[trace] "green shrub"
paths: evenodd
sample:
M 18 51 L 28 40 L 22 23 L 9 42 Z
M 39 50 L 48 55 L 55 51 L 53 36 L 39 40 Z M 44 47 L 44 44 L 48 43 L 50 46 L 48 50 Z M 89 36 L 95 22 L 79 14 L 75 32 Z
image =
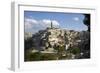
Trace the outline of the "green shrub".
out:
M 57 59 L 57 55 L 55 54 L 48 54 L 46 53 L 41 55 L 41 60 L 56 60 Z
M 62 46 L 58 45 L 60 46 L 56 46 L 53 48 L 59 52 L 65 51 L 65 46 L 64 45 Z
M 35 61 L 48 60 L 56 60 L 57 58 L 57 54 L 49 53 L 43 53 L 37 52 L 35 53 L 28 53 L 25 57 L 25 61 Z
M 31 61 L 35 61 L 40 60 L 41 57 L 41 53 L 39 52 L 34 53 L 30 54 L 29 59 Z
M 79 54 L 80 53 L 80 49 L 78 48 L 72 48 L 71 53 L 75 54 Z

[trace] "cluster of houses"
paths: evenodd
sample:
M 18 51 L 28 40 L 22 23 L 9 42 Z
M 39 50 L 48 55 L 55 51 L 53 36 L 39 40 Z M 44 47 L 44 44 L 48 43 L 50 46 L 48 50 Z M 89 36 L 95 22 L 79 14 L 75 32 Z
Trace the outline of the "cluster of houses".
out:
M 78 32 L 80 31 L 68 30 L 63 29 L 52 27 L 50 28 L 48 28 L 44 30 L 40 30 L 40 31 L 34 34 L 28 33 L 24 33 L 26 34 L 25 36 L 25 40 L 27 40 L 27 38 L 32 38 L 32 44 L 33 42 L 32 48 L 33 48 L 32 52 L 40 51 L 42 53 L 57 53 L 56 48 L 55 50 L 55 46 L 64 46 L 63 49 L 66 50 L 67 50 L 74 47 L 74 48 L 76 47 L 77 49 L 77 47 L 81 49 L 81 50 L 80 54 L 84 55 L 83 54 L 85 51 L 84 50 L 86 47 L 89 53 L 90 50 L 88 50 L 89 49 L 91 48 L 89 47 L 90 45 L 89 40 L 90 42 L 90 33 L 87 31 L 82 31 Z

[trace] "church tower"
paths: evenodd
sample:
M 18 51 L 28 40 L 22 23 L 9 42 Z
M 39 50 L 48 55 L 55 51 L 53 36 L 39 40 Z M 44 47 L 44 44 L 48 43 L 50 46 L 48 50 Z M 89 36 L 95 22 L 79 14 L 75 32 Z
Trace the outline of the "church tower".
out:
M 51 20 L 51 30 L 53 28 L 53 24 Z

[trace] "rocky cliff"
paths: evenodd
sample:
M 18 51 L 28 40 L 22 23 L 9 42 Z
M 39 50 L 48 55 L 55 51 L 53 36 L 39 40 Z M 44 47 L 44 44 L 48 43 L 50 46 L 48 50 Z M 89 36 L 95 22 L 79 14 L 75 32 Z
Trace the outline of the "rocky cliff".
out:
M 48 28 L 44 30 L 41 30 L 38 32 L 32 35 L 29 39 L 29 36 L 28 39 L 25 39 L 25 49 L 31 49 L 31 50 L 33 53 L 39 51 L 42 53 L 59 53 L 59 51 L 62 55 L 66 55 L 65 56 L 70 54 L 71 56 L 71 58 L 89 58 L 90 56 L 90 33 L 87 31 L 79 31 L 81 32 L 72 30 L 67 30 L 56 28 Z M 67 55 L 66 53 L 67 51 Z

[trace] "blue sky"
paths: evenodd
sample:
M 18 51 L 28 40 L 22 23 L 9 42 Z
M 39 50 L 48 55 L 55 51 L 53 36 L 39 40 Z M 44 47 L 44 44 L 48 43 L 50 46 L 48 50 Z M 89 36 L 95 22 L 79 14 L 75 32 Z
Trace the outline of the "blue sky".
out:
M 54 27 L 58 27 L 62 29 L 72 30 L 79 31 L 87 30 L 87 26 L 86 25 L 85 26 L 83 22 L 84 16 L 85 15 L 78 13 L 67 13 L 53 12 L 43 12 L 29 11 L 24 11 L 24 18 L 25 28 L 25 32 L 30 32 L 35 33 L 39 31 L 40 30 L 45 29 L 45 28 L 50 26 L 50 22 L 52 21 L 52 22 L 54 26 Z

